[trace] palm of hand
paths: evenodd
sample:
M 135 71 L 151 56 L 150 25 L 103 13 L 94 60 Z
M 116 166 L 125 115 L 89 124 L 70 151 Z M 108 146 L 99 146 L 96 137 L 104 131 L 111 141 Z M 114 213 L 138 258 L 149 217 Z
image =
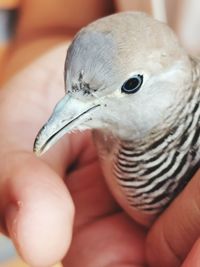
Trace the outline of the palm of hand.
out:
M 85 148 L 80 155 L 75 169 L 66 176 L 66 183 L 72 196 L 75 206 L 76 212 L 74 230 L 74 236 L 70 250 L 66 257 L 65 262 L 66 266 L 86 266 L 90 267 L 101 266 L 144 266 L 144 243 L 145 231 L 137 225 L 123 212 L 120 209 L 111 196 L 104 182 L 104 179 L 101 172 L 91 139 L 89 134 L 83 135 L 84 145 Z M 71 141 L 76 140 L 77 136 L 74 136 Z
M 26 70 L 12 81 L 1 93 L 1 115 L 0 124 L 3 125 L 0 135 L 2 148 L 1 153 L 1 176 L 7 179 L 1 179 L 1 215 L 4 231 L 8 231 L 20 253 L 31 266 L 50 265 L 61 258 L 69 246 L 73 227 L 73 240 L 64 261 L 64 265 L 73 267 L 74 266 L 144 266 L 144 240 L 145 234 L 144 230 L 134 223 L 119 207 L 113 199 L 106 186 L 98 162 L 94 146 L 89 133 L 77 134 L 65 138 L 50 151 L 40 159 L 36 159 L 31 150 L 36 133 L 49 115 L 58 98 L 63 94 L 62 74 L 62 67 L 60 63 L 64 58 L 65 48 L 59 49 L 40 61 Z M 41 70 L 45 68 L 50 60 L 54 61 L 53 70 L 48 69 L 41 76 Z M 75 220 L 73 225 L 73 207 L 71 197 L 75 207 Z M 55 76 L 51 80 L 51 86 L 48 81 L 53 71 Z M 15 112 L 9 112 L 13 107 Z

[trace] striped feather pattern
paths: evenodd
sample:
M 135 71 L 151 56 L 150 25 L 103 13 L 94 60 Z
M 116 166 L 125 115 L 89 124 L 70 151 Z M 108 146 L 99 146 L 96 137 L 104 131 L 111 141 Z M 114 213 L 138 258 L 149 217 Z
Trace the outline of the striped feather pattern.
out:
M 125 195 L 130 205 L 144 212 L 154 214 L 158 213 L 169 204 L 172 199 L 181 191 L 194 174 L 199 166 L 200 152 L 200 95 L 199 60 L 193 60 L 193 86 L 187 90 L 188 94 L 185 95 L 180 105 L 177 105 L 177 109 L 174 113 L 173 121 L 168 117 L 163 124 L 166 128 L 160 127 L 154 130 L 146 140 L 136 142 L 136 141 L 115 140 L 115 146 L 112 141 L 112 164 L 112 168 L 114 176 Z M 102 158 L 103 164 L 108 160 L 105 154 Z M 107 148 L 110 144 L 106 143 Z

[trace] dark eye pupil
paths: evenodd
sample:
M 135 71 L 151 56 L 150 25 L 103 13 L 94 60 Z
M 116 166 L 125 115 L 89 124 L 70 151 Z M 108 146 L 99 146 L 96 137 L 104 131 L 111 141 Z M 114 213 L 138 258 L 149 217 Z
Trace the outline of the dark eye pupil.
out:
M 143 82 L 143 76 L 141 75 L 137 75 L 129 79 L 123 84 L 122 88 L 122 92 L 129 94 L 137 92 L 140 88 Z

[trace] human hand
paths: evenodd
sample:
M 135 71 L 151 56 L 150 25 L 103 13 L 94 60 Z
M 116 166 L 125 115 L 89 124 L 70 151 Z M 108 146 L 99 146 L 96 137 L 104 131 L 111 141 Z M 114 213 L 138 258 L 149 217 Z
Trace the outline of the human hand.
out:
M 57 101 L 64 93 L 62 77 L 66 46 L 65 44 L 33 64 L 16 77 L 12 79 L 0 93 L 0 181 L 0 210 L 2 230 L 10 235 L 20 253 L 30 266 L 50 266 L 61 259 L 69 248 L 73 228 L 74 237 L 64 262 L 66 266 L 135 266 L 142 266 L 144 262 L 144 243 L 145 231 L 133 222 L 120 209 L 111 196 L 104 182 L 92 142 L 89 133 L 79 134 L 68 136 L 59 143 L 54 148 L 41 158 L 37 158 L 32 152 L 34 139 L 39 129 L 51 112 L 53 107 Z M 73 226 L 74 205 L 76 210 L 76 215 Z
M 200 199 L 199 195 L 200 189 L 200 174 L 199 170 L 183 191 L 171 204 L 154 224 L 152 228 L 149 232 L 146 244 L 147 253 L 147 257 L 151 267 L 176 267 L 180 266 L 185 267 L 200 267 L 200 258 L 199 254 L 200 250 L 200 242 L 199 238 L 200 230 L 199 223 L 200 225 Z
M 55 262 L 59 260 L 68 252 L 64 260 L 65 266 L 83 266 L 87 267 L 104 266 L 145 266 L 145 251 L 144 246 L 146 231 L 137 225 L 122 212 L 111 196 L 104 182 L 92 142 L 89 133 L 71 135 L 64 138 L 54 148 L 41 158 L 36 158 L 32 151 L 34 139 L 39 129 L 51 112 L 54 105 L 64 92 L 62 78 L 63 67 L 66 50 L 66 44 L 49 54 L 25 70 L 10 82 L 0 93 L 0 192 L 0 209 L 2 228 L 4 232 L 8 231 L 19 252 L 31 266 L 50 266 Z M 150 231 L 146 245 L 148 257 L 152 267 L 177 266 L 186 258 L 183 267 L 194 267 L 199 266 L 198 261 L 199 241 L 187 256 L 198 236 L 199 213 L 198 204 L 198 177 L 196 176 L 183 192 L 161 216 Z M 172 243 L 173 251 L 182 257 L 179 262 L 167 246 Z M 74 205 L 76 212 L 75 220 L 73 225 Z M 71 244 L 72 230 L 73 232 L 73 239 Z M 168 238 L 167 244 L 164 238 Z

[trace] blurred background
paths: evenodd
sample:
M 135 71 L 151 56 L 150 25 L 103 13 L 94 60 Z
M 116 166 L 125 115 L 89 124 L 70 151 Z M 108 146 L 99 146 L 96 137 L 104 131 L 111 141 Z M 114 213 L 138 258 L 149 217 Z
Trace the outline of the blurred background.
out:
M 33 60 L 49 49 L 63 41 L 70 40 L 79 29 L 97 18 L 116 12 L 130 10 L 146 11 L 157 19 L 169 24 L 176 32 L 182 44 L 190 54 L 198 56 L 200 53 L 200 0 L 100 0 L 83 0 L 42 0 L 0 0 L 0 84 L 4 83 L 18 71 L 23 68 Z M 0 267 L 21 267 L 26 266 L 17 255 L 10 240 L 0 235 Z

